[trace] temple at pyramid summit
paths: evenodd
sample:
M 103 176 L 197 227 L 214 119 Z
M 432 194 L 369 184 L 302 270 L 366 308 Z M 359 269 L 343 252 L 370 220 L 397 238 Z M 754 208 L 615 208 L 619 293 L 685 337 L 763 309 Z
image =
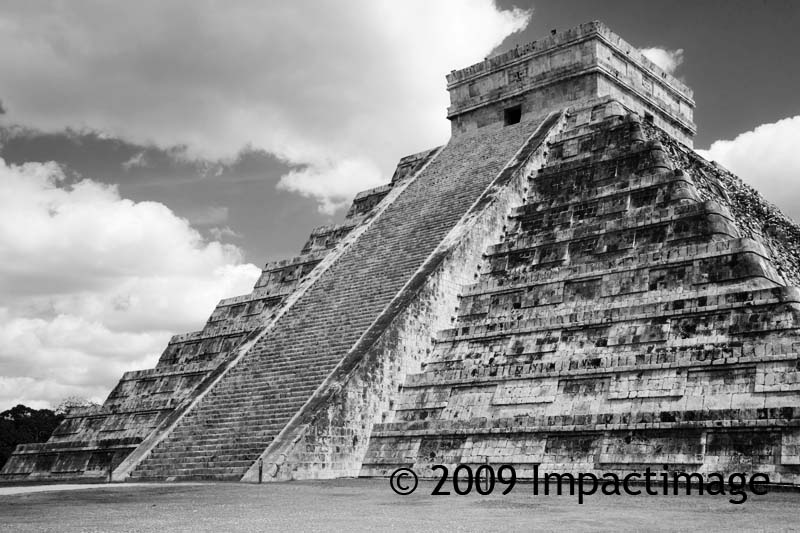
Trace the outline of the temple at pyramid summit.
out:
M 638 473 L 649 467 L 687 473 L 764 473 L 775 483 L 800 486 L 800 289 L 800 227 L 730 172 L 693 152 L 693 92 L 599 22 L 591 22 L 509 51 L 447 75 L 452 135 L 447 145 L 402 158 L 389 184 L 358 194 L 344 223 L 315 229 L 296 257 L 267 264 L 251 293 L 220 301 L 202 330 L 174 336 L 154 368 L 125 373 L 100 408 L 71 412 L 46 443 L 19 445 L 0 475 L 1 480 L 112 479 L 116 481 L 214 479 L 257 481 L 387 475 L 401 466 L 432 477 L 431 465 L 511 464 L 519 477 L 532 476 L 534 466 L 552 472 Z

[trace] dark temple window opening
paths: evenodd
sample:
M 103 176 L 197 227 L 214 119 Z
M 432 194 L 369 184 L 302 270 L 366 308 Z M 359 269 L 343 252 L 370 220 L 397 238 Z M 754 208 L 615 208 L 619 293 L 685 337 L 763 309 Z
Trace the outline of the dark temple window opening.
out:
M 511 125 L 519 123 L 521 119 L 521 105 L 517 105 L 504 109 L 504 121 L 505 125 Z

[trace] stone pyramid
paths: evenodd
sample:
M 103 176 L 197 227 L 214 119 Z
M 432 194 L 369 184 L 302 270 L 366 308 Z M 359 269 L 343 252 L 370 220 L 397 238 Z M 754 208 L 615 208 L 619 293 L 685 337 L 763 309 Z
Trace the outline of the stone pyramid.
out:
M 47 443 L 20 445 L 0 474 L 6 480 L 68 478 L 269 480 L 387 475 L 402 465 L 431 476 L 432 464 L 513 464 L 519 476 L 530 476 L 535 464 L 560 472 L 633 472 L 651 466 L 689 472 L 762 472 L 778 483 L 800 484 L 800 336 L 800 228 L 726 170 L 699 157 L 691 148 L 693 93 L 597 21 L 557 34 L 448 75 L 452 137 L 446 146 L 402 159 L 390 184 L 358 195 L 343 225 L 317 228 L 297 258 L 267 265 L 252 294 L 221 301 L 202 331 L 174 337 L 154 369 L 126 373 L 100 409 L 70 414 Z

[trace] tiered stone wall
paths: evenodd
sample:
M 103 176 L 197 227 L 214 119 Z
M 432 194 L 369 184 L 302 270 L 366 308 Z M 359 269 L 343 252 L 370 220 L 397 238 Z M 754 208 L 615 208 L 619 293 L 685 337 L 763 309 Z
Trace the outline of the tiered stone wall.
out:
M 455 324 L 440 333 L 431 360 L 420 373 L 409 375 L 386 421 L 374 428 L 361 475 L 387 475 L 399 466 L 410 466 L 429 476 L 433 464 L 512 463 L 520 475 L 532 476 L 534 464 L 542 471 L 627 473 L 655 465 L 673 471 L 767 473 L 775 483 L 800 484 L 797 438 L 800 427 L 800 398 L 797 394 L 800 363 L 800 291 L 784 285 L 792 266 L 771 254 L 772 244 L 763 245 L 751 240 L 773 232 L 776 217 L 758 219 L 760 210 L 735 218 L 730 211 L 742 211 L 741 188 L 717 190 L 711 181 L 730 185 L 734 178 L 704 163 L 673 139 L 665 146 L 665 137 L 633 115 L 608 117 L 595 106 L 570 111 L 566 131 L 551 143 L 548 164 L 531 178 L 527 202 L 510 217 L 503 239 L 487 249 L 479 280 L 463 291 Z M 748 190 L 749 205 L 764 203 Z
M 768 202 L 752 187 L 726 169 L 713 162 L 706 161 L 695 152 L 678 143 L 668 135 L 649 124 L 644 123 L 649 135 L 659 140 L 668 152 L 676 167 L 692 175 L 700 197 L 704 199 L 713 199 L 725 207 L 730 213 L 741 235 L 760 243 L 765 247 L 778 273 L 788 285 L 800 286 L 800 225 L 785 215 L 774 205 Z

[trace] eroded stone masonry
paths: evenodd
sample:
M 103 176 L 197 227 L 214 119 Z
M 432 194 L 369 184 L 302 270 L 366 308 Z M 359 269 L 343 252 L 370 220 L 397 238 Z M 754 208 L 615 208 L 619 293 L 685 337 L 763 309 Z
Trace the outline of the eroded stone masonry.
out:
M 4 480 L 102 477 L 112 473 L 114 479 L 232 479 L 246 481 L 384 475 L 403 465 L 431 476 L 431 465 L 507 463 L 529 477 L 535 464 L 549 471 L 626 473 L 652 466 L 681 472 L 766 472 L 773 482 L 800 485 L 800 289 L 800 228 L 733 175 L 693 152 L 692 91 L 599 23 L 593 21 L 447 75 L 453 136 L 447 145 L 402 159 L 390 184 L 357 195 L 344 224 L 315 229 L 298 257 L 267 265 L 251 294 L 221 301 L 201 331 L 174 337 L 154 369 L 126 373 L 100 409 L 71 414 L 47 443 L 20 445 L 0 476 Z

